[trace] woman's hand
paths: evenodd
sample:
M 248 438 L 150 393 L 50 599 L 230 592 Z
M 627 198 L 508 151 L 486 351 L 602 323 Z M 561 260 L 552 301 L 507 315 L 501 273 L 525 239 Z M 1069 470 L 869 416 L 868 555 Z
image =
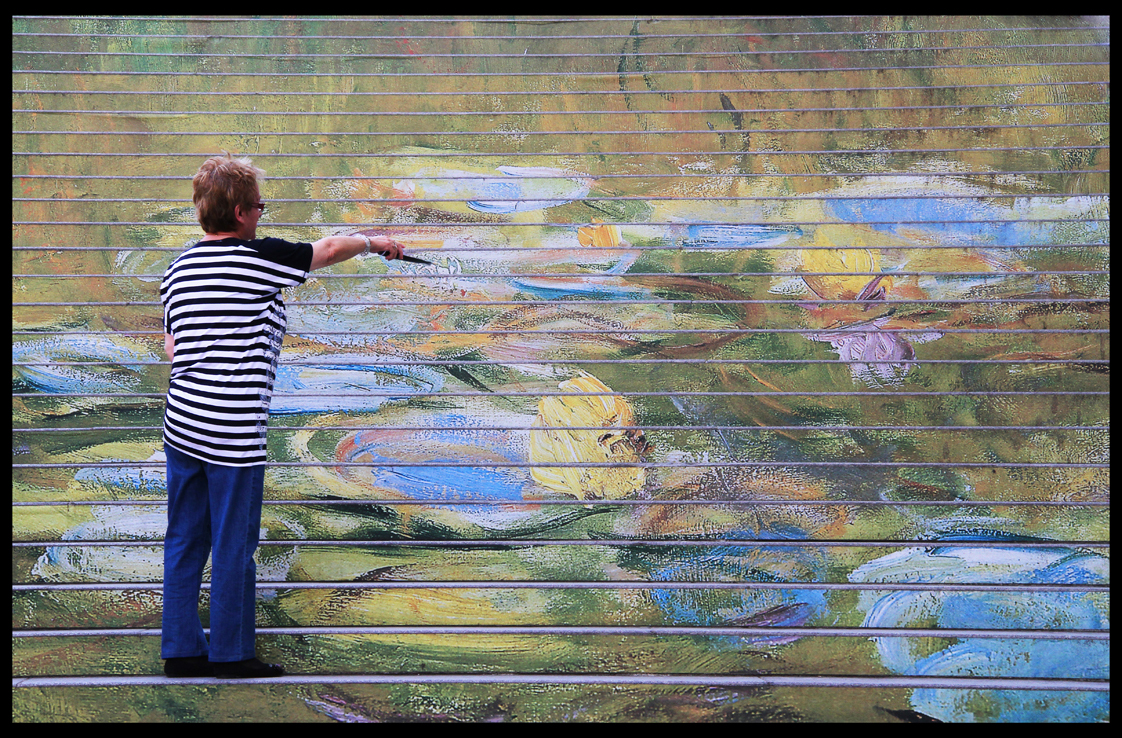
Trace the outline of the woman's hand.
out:
M 366 243 L 369 242 L 371 251 L 383 255 L 387 260 L 400 259 L 403 255 L 403 245 L 395 240 L 386 236 L 367 237 L 363 235 L 357 236 L 329 236 L 312 243 L 313 253 L 310 270 L 321 269 L 361 255 L 365 252 Z
M 377 236 L 370 239 L 372 248 L 378 249 L 385 259 L 389 260 L 400 259 L 404 252 L 404 246 L 395 240 L 386 236 Z

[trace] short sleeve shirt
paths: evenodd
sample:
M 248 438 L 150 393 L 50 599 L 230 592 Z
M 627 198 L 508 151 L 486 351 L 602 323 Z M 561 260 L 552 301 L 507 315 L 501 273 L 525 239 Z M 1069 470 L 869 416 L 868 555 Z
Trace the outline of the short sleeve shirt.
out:
M 182 452 L 205 461 L 234 466 L 262 465 L 266 460 L 266 427 L 279 353 L 288 323 L 281 289 L 304 283 L 310 270 L 313 249 L 310 243 L 293 243 L 273 238 L 250 240 L 229 238 L 197 242 L 174 260 L 165 273 L 160 289 L 165 330 L 174 339 L 174 353 L 164 418 L 164 443 Z

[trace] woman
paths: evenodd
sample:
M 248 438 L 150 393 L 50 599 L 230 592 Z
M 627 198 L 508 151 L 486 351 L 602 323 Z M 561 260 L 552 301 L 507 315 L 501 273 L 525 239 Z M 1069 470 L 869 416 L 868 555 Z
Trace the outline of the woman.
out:
M 167 459 L 168 523 L 165 545 L 161 654 L 168 677 L 275 677 L 285 673 L 282 666 L 260 662 L 255 655 L 255 566 L 253 557 L 258 541 L 263 491 L 267 419 L 278 356 L 287 325 L 281 289 L 302 284 L 310 272 L 375 250 L 389 260 L 402 257 L 402 245 L 386 236 L 331 236 L 312 243 L 292 243 L 272 238 L 256 239 L 257 222 L 263 212 L 259 183 L 264 173 L 247 159 L 235 159 L 228 154 L 206 160 L 193 179 L 193 198 L 204 237 L 175 259 L 165 274 L 160 291 L 164 311 L 165 349 L 172 366 L 164 420 L 164 442 Z M 210 600 L 210 642 L 206 641 L 197 610 L 203 568 L 209 555 L 213 555 Z

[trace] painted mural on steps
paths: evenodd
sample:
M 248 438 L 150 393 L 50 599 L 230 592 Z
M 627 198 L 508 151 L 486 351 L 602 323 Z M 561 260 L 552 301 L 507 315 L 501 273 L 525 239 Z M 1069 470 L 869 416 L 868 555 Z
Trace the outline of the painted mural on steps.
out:
M 534 537 L 820 539 L 865 536 L 977 541 L 1046 539 L 1083 526 L 1058 529 L 1017 507 L 955 514 L 910 507 L 875 515 L 853 506 L 810 503 L 866 499 L 1096 499 L 1107 491 L 1104 471 L 1052 470 L 1046 480 L 978 470 L 805 468 L 800 461 L 924 460 L 923 446 L 938 442 L 953 459 L 1051 461 L 1104 457 L 1106 432 L 1080 432 L 1065 450 L 1043 435 L 1019 448 L 994 448 L 985 433 L 940 431 L 816 432 L 815 425 L 935 424 L 947 415 L 947 400 L 913 399 L 887 416 L 852 398 L 836 402 L 806 397 L 629 397 L 628 390 L 735 391 L 896 388 L 1017 390 L 1056 380 L 1071 388 L 1096 386 L 1095 375 L 1080 365 L 987 366 L 969 374 L 924 362 L 932 358 L 1080 358 L 1086 349 L 1047 352 L 1016 336 L 967 336 L 947 328 L 1023 326 L 1036 305 L 972 303 L 971 298 L 1054 294 L 1059 278 L 1034 274 L 1041 251 L 997 248 L 1006 244 L 1104 243 L 1103 203 L 1082 197 L 1019 200 L 983 207 L 950 196 L 982 194 L 977 186 L 936 188 L 919 177 L 835 191 L 862 199 L 792 202 L 776 220 L 834 222 L 820 227 L 703 225 L 705 220 L 754 220 L 762 214 L 743 206 L 693 211 L 691 201 L 660 205 L 651 219 L 691 222 L 683 228 L 598 224 L 514 229 L 427 229 L 415 250 L 436 263 L 431 267 L 366 261 L 360 269 L 394 279 L 314 280 L 293 299 L 407 304 L 456 296 L 454 306 L 293 308 L 287 359 L 309 362 L 279 370 L 273 424 L 324 428 L 273 433 L 269 449 L 277 461 L 466 463 L 479 466 L 322 466 L 271 470 L 271 492 L 325 499 L 541 500 L 542 506 L 388 506 L 354 515 L 345 508 L 271 508 L 264 533 L 268 539 L 437 535 L 449 539 Z M 1107 582 L 1107 559 L 1096 553 L 1064 549 L 931 548 L 906 550 L 858 562 L 849 550 L 728 546 L 607 548 L 563 563 L 536 548 L 502 561 L 499 578 L 600 577 L 662 581 L 815 582 L 844 569 L 852 582 L 898 582 L 903 575 L 954 581 Z M 910 625 L 1105 628 L 1109 611 L 1102 595 L 1001 594 L 865 593 L 855 602 L 837 602 L 821 590 L 649 590 L 583 594 L 583 622 L 697 625 Z M 297 623 L 394 623 L 405 610 L 424 623 L 541 623 L 554 608 L 568 613 L 573 593 L 373 591 L 356 594 L 298 590 L 272 595 L 267 606 Z M 1107 642 L 962 639 L 941 649 L 919 648 L 909 639 L 879 639 L 876 653 L 884 669 L 899 674 L 978 675 L 1056 676 L 1076 651 L 1082 676 L 1107 675 Z M 444 579 L 460 568 L 445 557 L 388 555 L 379 550 L 277 549 L 263 548 L 266 579 L 282 582 L 288 575 Z M 1041 703 L 1037 694 L 916 689 L 914 709 L 941 720 L 970 719 L 982 706 L 1009 720 L 1105 714 L 1107 696 L 1079 693 Z M 13 387 L 75 396 L 41 406 L 47 413 L 99 406 L 87 393 L 159 391 L 158 369 L 120 365 L 105 367 L 17 367 Z M 158 580 L 159 548 L 48 549 L 32 570 L 45 581 Z M 154 353 L 125 338 L 58 338 L 17 341 L 12 360 L 143 360 Z M 85 521 L 61 531 L 63 540 L 160 537 L 163 511 L 94 506 Z M 162 469 L 124 466 L 82 469 L 67 487 L 77 496 L 160 497 Z M 711 658 L 750 665 L 754 652 L 787 648 L 791 637 L 704 639 L 658 668 L 684 672 Z M 756 506 L 583 508 L 545 504 L 554 499 L 806 500 L 807 506 Z M 118 441 L 63 451 L 58 459 L 161 459 L 157 445 Z M 1056 218 L 1048 227 L 1011 229 L 938 222 L 948 207 L 996 218 Z M 707 300 L 791 298 L 780 305 L 613 305 L 611 301 L 684 295 Z M 774 271 L 789 276 L 713 280 L 657 274 L 683 263 L 709 271 Z M 745 359 L 745 364 L 565 364 L 566 359 L 622 358 Z M 157 273 L 165 256 L 123 251 L 115 257 L 122 272 Z M 957 424 L 1010 420 L 991 400 L 959 408 Z M 526 462 L 662 462 L 665 466 L 596 469 L 517 465 Z M 723 425 L 714 431 L 595 431 L 588 427 Z M 750 360 L 828 358 L 842 363 L 821 365 L 752 364 Z M 481 212 L 546 212 L 531 200 L 505 210 L 478 205 Z M 528 177 L 514 196 L 558 195 L 554 181 L 538 195 Z M 562 277 L 487 277 L 488 272 L 555 272 Z M 526 306 L 472 308 L 472 301 L 526 300 Z M 882 221 L 911 220 L 909 230 L 864 224 L 870 214 Z M 960 301 L 945 309 L 896 300 L 932 298 Z M 542 397 L 490 399 L 487 394 L 536 389 Z M 778 325 L 806 328 L 802 333 L 733 332 Z M 404 336 L 374 332 L 412 329 L 466 332 Z M 983 249 L 924 250 L 925 244 L 981 244 Z M 1078 325 L 1083 315 L 1077 310 L 1055 317 L 1054 325 Z M 911 276 L 914 271 L 974 272 L 972 277 Z M 339 430 L 347 425 L 413 427 L 417 430 Z M 902 194 L 948 195 L 948 199 L 877 199 Z M 440 396 L 442 390 L 481 391 L 468 399 Z M 754 431 L 753 425 L 799 426 L 795 431 Z M 384 215 L 355 205 L 355 220 Z M 517 670 L 534 667 L 539 657 L 526 652 Z M 431 660 L 453 651 L 433 640 Z M 478 646 L 459 642 L 457 660 Z M 679 245 L 687 252 L 634 248 Z M 458 364 L 398 365 L 432 359 Z M 790 249 L 750 251 L 758 243 Z M 568 298 L 599 299 L 566 307 Z
M 1109 199 L 929 174 L 956 165 L 927 160 L 904 176 L 822 179 L 817 190 L 794 193 L 775 179 L 743 177 L 736 157 L 717 157 L 649 198 L 621 199 L 608 162 L 589 167 L 540 155 L 451 159 L 404 147 L 392 158 L 350 157 L 344 177 L 307 183 L 305 196 L 334 200 L 314 207 L 307 228 L 261 226 L 262 233 L 303 241 L 338 232 L 388 232 L 433 265 L 357 261 L 287 292 L 289 331 L 276 382 L 269 441 L 270 466 L 265 500 L 313 500 L 315 505 L 265 505 L 258 574 L 262 581 L 386 582 L 412 580 L 649 581 L 652 588 L 522 589 L 263 589 L 258 625 L 508 625 L 841 626 L 1108 630 L 1109 595 L 1099 592 L 825 590 L 775 587 L 786 582 L 1109 584 L 1105 549 L 1032 546 L 1045 541 L 1108 540 L 1109 515 L 1095 508 L 867 506 L 860 502 L 985 500 L 1094 502 L 1109 499 L 1109 470 L 1097 467 L 1018 468 L 983 464 L 1107 462 L 1108 410 L 1085 392 L 1105 389 L 1105 346 L 1094 333 L 1025 333 L 1018 329 L 1099 329 L 1110 292 L 1106 275 L 1053 272 L 1109 270 Z M 396 635 L 258 639 L 308 672 L 811 673 L 1109 679 L 1109 641 L 983 637 L 830 639 L 782 632 L 749 636 L 581 637 Z M 15 516 L 13 535 L 28 540 L 130 540 L 140 545 L 105 547 L 52 546 L 25 562 L 32 582 L 159 582 L 163 531 L 165 483 L 158 432 L 65 433 L 49 448 L 48 461 L 122 463 L 20 475 L 13 496 L 154 503 L 51 508 Z M 159 425 L 159 402 L 105 394 L 162 392 L 167 379 L 157 339 L 119 335 L 49 335 L 91 326 L 152 327 L 153 316 L 135 308 L 15 318 L 47 335 L 13 338 L 13 392 L 51 395 L 17 400 L 13 418 L 26 425 Z M 419 687 L 408 694 L 336 686 L 305 687 L 300 693 L 310 715 L 351 722 L 410 718 L 426 699 L 433 713 L 473 721 L 523 715 L 572 720 L 565 696 L 512 687 L 504 699 Z M 914 688 L 901 693 L 882 714 L 915 720 L 1090 721 L 1109 719 L 1109 693 Z M 118 277 L 40 288 L 90 301 L 155 300 L 158 276 L 176 255 L 145 246 L 184 246 L 198 236 L 162 223 L 191 220 L 191 211 L 154 208 L 109 256 L 82 256 Z M 794 692 L 620 690 L 585 693 L 586 718 L 630 715 L 796 719 L 818 708 Z M 16 599 L 13 621 L 20 627 L 129 625 L 159 611 L 147 593 L 69 593 Z M 925 548 L 811 547 L 792 543 L 851 539 L 928 540 Z M 457 542 L 516 539 L 604 539 L 604 545 L 470 547 Z M 444 540 L 448 546 L 282 545 L 285 540 Z M 697 581 L 767 587 L 675 587 Z M 966 467 L 894 465 L 944 461 L 978 463 Z M 1008 424 L 1040 429 L 995 433 L 983 428 Z M 697 539 L 697 546 L 626 543 Z M 691 503 L 608 506 L 598 501 Z M 615 463 L 614 467 L 549 466 L 576 462 Z M 1045 396 L 1000 395 L 1044 389 L 1062 392 Z M 105 362 L 89 366 L 34 362 Z

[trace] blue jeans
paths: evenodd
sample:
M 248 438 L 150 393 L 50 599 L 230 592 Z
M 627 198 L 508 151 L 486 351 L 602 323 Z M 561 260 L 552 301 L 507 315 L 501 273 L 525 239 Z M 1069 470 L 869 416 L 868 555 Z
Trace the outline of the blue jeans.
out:
M 255 658 L 255 622 L 256 568 L 253 557 L 258 544 L 263 493 L 264 465 L 236 467 L 206 462 L 183 453 L 165 444 L 167 462 L 168 524 L 164 549 L 164 575 L 161 658 L 208 656 L 211 662 L 231 662 Z M 208 556 L 212 555 L 210 603 L 210 642 L 208 647 L 199 616 L 199 597 L 202 575 Z

